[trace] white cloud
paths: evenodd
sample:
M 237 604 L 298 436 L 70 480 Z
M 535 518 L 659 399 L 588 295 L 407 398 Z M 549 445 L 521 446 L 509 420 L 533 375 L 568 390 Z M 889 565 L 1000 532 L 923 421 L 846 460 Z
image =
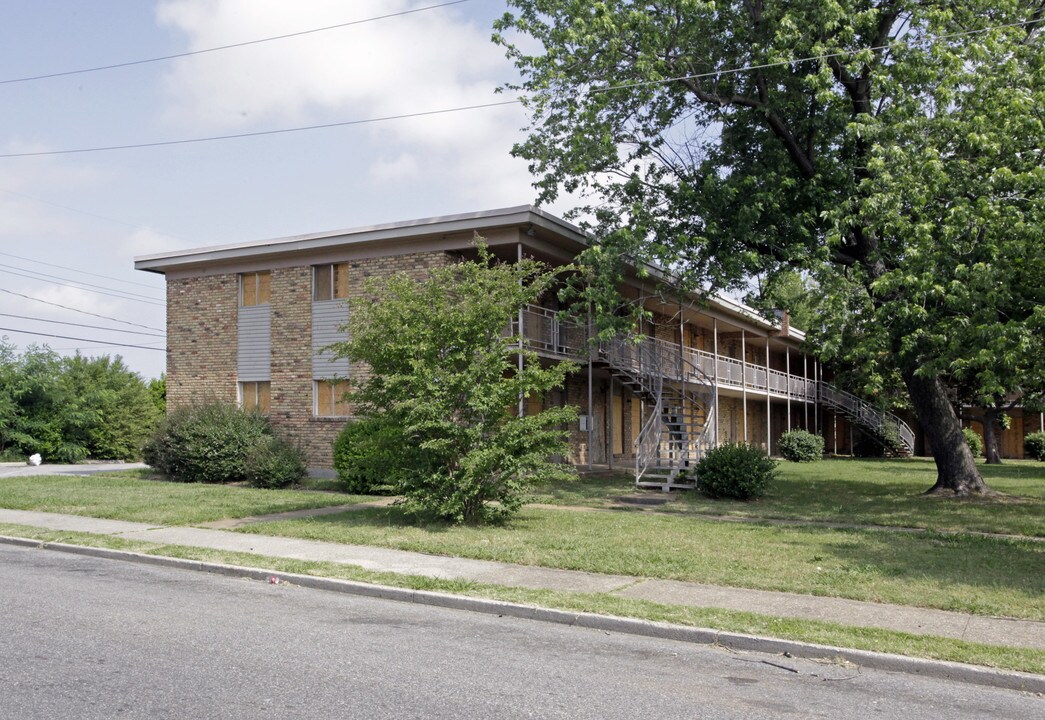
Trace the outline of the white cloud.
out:
M 168 78 L 169 116 L 174 120 L 210 128 L 224 129 L 306 119 L 325 109 L 352 113 L 351 119 L 447 107 L 491 101 L 493 89 L 510 68 L 502 53 L 489 41 L 489 31 L 463 20 L 453 8 L 443 8 L 178 60 Z M 315 0 L 305 3 L 250 0 L 169 0 L 158 5 L 158 20 L 186 34 L 191 51 L 399 12 L 418 5 L 404 0 L 363 0 L 349 4 L 336 0 Z
M 457 8 L 442 8 L 298 37 L 196 56 L 178 61 L 166 78 L 165 121 L 195 132 L 234 132 L 392 116 L 500 102 L 511 97 L 494 93 L 496 88 L 514 76 L 514 68 L 490 39 L 490 27 L 466 19 Z M 486 207 L 527 202 L 534 197 L 525 163 L 511 158 L 510 150 L 527 118 L 519 106 L 511 105 L 393 120 L 360 126 L 352 134 L 374 182 L 400 190 L 405 183 L 429 183 L 454 190 L 459 204 Z M 158 5 L 158 22 L 185 34 L 192 51 L 398 12 L 426 4 L 412 0 L 361 0 L 350 4 L 334 0 L 288 3 L 271 0 L 168 0 Z

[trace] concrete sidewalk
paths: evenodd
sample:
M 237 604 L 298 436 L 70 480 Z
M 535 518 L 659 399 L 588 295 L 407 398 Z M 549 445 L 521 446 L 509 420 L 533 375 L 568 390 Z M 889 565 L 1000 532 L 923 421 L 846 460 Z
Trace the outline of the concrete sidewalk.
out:
M 929 635 L 989 644 L 1045 650 L 1045 622 L 986 617 L 945 611 L 805 595 L 546 568 L 432 555 L 373 547 L 268 536 L 197 527 L 170 527 L 59 514 L 0 509 L 0 522 L 55 530 L 92 533 L 155 543 L 179 545 L 302 560 L 349 564 L 372 570 L 517 587 L 584 593 L 598 592 L 674 605 L 731 609 L 781 617 L 826 621 L 851 626 L 880 628 L 920 635 Z

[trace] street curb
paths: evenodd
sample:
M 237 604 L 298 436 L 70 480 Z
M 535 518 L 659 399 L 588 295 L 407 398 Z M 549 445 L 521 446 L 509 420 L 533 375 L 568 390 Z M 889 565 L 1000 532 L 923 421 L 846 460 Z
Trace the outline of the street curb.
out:
M 267 581 L 274 577 L 296 586 L 410 603 L 546 622 L 610 632 L 718 646 L 730 650 L 790 655 L 794 657 L 817 660 L 845 661 L 863 668 L 892 672 L 900 672 L 952 681 L 1041 694 L 1045 694 L 1045 675 L 994 669 L 946 661 L 916 658 L 856 649 L 852 649 L 635 619 L 574 612 L 438 592 L 393 587 L 348 580 L 321 577 L 101 548 L 7 536 L 0 536 L 0 543 L 136 563 Z

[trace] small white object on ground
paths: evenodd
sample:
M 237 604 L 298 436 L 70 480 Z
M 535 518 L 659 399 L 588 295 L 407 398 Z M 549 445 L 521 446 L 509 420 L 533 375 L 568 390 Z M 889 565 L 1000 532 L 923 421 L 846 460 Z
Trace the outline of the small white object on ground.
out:
M 42 464 L 42 459 L 41 454 L 37 453 L 30 456 L 27 461 L 27 464 L 31 466 L 38 466 Z

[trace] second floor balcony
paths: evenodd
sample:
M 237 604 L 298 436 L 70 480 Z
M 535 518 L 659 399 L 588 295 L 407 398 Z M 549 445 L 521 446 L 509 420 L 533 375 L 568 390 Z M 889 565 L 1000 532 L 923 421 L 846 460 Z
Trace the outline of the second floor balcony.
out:
M 815 402 L 817 398 L 817 383 L 814 379 L 726 355 L 691 347 L 685 347 L 675 342 L 644 335 L 618 339 L 612 343 L 614 357 L 619 359 L 629 356 L 624 348 L 629 345 L 646 344 L 646 350 L 641 355 L 669 380 L 716 386 L 720 391 L 758 394 L 804 402 Z M 573 360 L 584 363 L 590 358 L 597 362 L 606 361 L 611 345 L 603 342 L 596 346 L 589 343 L 589 329 L 580 324 L 561 321 L 555 311 L 531 304 L 521 312 L 522 332 L 518 332 L 520 318 L 512 319 L 511 334 L 522 336 L 524 346 L 544 357 Z M 639 362 L 640 354 L 635 353 L 634 359 L 626 362 Z

